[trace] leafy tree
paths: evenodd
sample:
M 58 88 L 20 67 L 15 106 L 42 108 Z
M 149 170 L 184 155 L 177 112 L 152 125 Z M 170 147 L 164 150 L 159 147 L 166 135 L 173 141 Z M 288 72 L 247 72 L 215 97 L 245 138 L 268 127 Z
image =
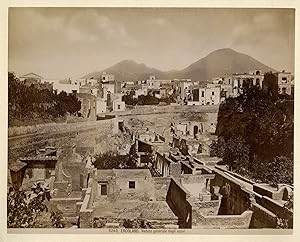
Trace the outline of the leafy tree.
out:
M 33 187 L 31 193 L 27 193 L 23 191 L 17 191 L 10 187 L 7 199 L 7 226 L 10 228 L 30 228 L 43 227 L 43 224 L 40 224 L 39 219 L 42 213 L 47 213 L 48 209 L 45 202 L 50 200 L 50 190 L 46 188 L 42 187 L 39 182 L 35 187 Z M 59 227 L 63 227 L 62 222 L 57 220 L 57 216 L 53 213 L 52 221 L 56 221 L 55 226 Z
M 264 90 L 245 84 L 243 93 L 239 96 L 235 98 L 228 98 L 225 102 L 220 105 L 216 133 L 219 139 L 211 144 L 211 156 L 218 156 L 223 158 L 223 162 L 233 170 L 254 179 L 272 184 L 281 183 L 286 183 L 291 184 L 293 181 L 293 148 L 294 106 L 292 101 L 288 98 L 274 95 L 275 87 Z M 265 79 L 271 83 L 273 75 L 269 74 Z M 279 172 L 282 171 L 282 176 Z
M 263 83 L 263 90 L 269 94 L 271 96 L 275 98 L 279 97 L 278 96 L 278 84 L 276 76 L 271 72 L 267 72 L 269 73 L 265 73 Z
M 224 157 L 225 149 L 225 144 L 226 144 L 223 137 L 221 137 L 218 139 L 213 141 L 210 146 L 211 151 L 210 154 L 213 157 Z
M 67 113 L 74 115 L 76 115 L 81 108 L 81 103 L 78 99 L 74 94 L 69 94 L 62 92 L 58 95 L 56 91 L 52 91 L 48 89 L 40 89 L 35 85 L 27 86 L 16 77 L 14 73 L 8 72 L 8 101 L 9 121 L 9 125 L 14 124 L 16 120 L 27 121 L 40 118 L 44 120 L 49 119 L 51 120 L 60 117 L 65 117 Z
M 134 99 L 135 92 L 136 91 L 132 90 L 128 93 L 130 94 L 125 95 L 122 97 L 122 101 L 124 101 L 126 105 L 130 105 L 135 106 L 137 103 L 138 101 L 135 97 Z
M 272 185 L 277 185 L 278 183 L 293 184 L 293 161 L 290 159 L 286 157 L 282 156 L 278 157 L 274 157 L 271 161 L 260 164 L 260 166 L 264 168 L 259 171 L 259 167 L 257 167 L 256 171 L 258 171 L 255 176 L 256 178 L 260 179 L 264 182 L 267 182 Z
M 95 161 L 94 164 L 95 168 L 100 169 L 115 169 L 119 168 L 128 169 L 133 169 L 137 168 L 136 161 L 137 156 L 134 148 L 131 148 L 130 153 L 126 155 L 119 155 L 112 152 L 108 152 L 103 154 L 101 154 L 95 157 Z
M 154 96 L 149 95 L 143 96 L 145 95 L 142 95 L 138 97 L 138 105 L 155 105 L 159 104 L 159 98 L 154 97 Z

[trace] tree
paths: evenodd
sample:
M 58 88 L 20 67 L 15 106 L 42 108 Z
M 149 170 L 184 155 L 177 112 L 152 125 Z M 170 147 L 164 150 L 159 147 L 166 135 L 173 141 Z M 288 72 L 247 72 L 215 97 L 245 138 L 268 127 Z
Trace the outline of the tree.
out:
M 221 137 L 218 139 L 213 141 L 210 145 L 211 153 L 210 151 L 210 156 L 215 157 L 224 157 L 225 150 L 225 146 L 226 144 L 223 137 Z
M 46 213 L 46 217 L 50 220 L 50 214 L 48 214 L 48 209 L 45 202 L 50 200 L 50 190 L 44 187 L 38 182 L 32 189 L 31 193 L 26 193 L 23 191 L 17 191 L 10 187 L 7 198 L 7 226 L 10 228 L 36 228 L 48 226 L 46 223 L 46 225 L 41 222 L 44 219 L 41 219 L 42 215 Z M 63 227 L 63 225 L 54 212 L 52 218 L 51 216 L 52 221 L 56 222 L 52 224 L 56 227 Z
M 159 104 L 159 99 L 153 96 L 149 95 L 143 96 L 145 95 L 142 95 L 138 97 L 138 103 L 136 104 L 141 105 L 155 105 Z
M 243 94 L 235 98 L 228 98 L 225 102 L 220 105 L 216 133 L 219 139 L 211 144 L 211 155 L 223 158 L 223 163 L 227 164 L 231 169 L 242 174 L 259 181 L 267 182 L 274 185 L 278 183 L 285 183 L 292 184 L 293 170 L 293 150 L 294 104 L 287 98 L 283 98 L 274 94 L 275 90 L 274 87 L 264 90 L 245 84 Z M 273 74 L 267 75 L 265 84 L 272 83 Z M 279 174 L 281 170 L 283 175 Z
M 277 185 L 278 183 L 293 184 L 293 161 L 290 159 L 286 157 L 282 156 L 278 157 L 274 157 L 271 161 L 264 163 L 261 164 L 261 172 L 256 173 L 257 178 L 261 179 L 263 182 L 267 182 L 272 185 Z M 258 170 L 260 169 L 255 169 Z
M 131 105 L 133 106 L 137 104 L 137 100 L 138 99 L 134 98 L 135 92 L 134 90 L 131 90 L 129 93 L 123 96 L 122 97 L 122 101 L 124 101 L 126 105 Z
M 263 90 L 269 94 L 271 96 L 275 98 L 279 97 L 278 96 L 278 84 L 276 76 L 271 72 L 267 72 L 269 73 L 265 73 L 263 83 Z
M 126 155 L 120 155 L 116 154 L 113 152 L 108 152 L 97 156 L 96 155 L 94 164 L 95 168 L 100 169 L 116 169 L 120 168 L 125 169 L 133 169 L 137 168 L 136 161 L 137 156 L 136 153 L 135 149 L 131 147 L 130 153 Z
M 66 92 L 62 92 L 58 94 L 56 91 L 52 91 L 48 89 L 41 89 L 35 85 L 27 86 L 16 77 L 14 73 L 8 72 L 8 100 L 9 122 L 10 126 L 19 120 L 23 122 L 40 119 L 44 120 L 49 119 L 51 120 L 60 117 L 65 117 L 67 113 L 71 114 L 76 115 L 81 108 L 81 103 L 78 99 L 75 94 L 67 94 Z

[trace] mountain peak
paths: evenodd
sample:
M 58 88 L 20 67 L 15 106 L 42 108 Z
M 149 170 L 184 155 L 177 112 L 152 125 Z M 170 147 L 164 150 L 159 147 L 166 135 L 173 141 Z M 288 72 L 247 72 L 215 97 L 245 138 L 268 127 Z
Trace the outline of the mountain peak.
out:
M 121 61 L 116 64 L 139 64 L 133 60 L 127 59 L 125 59 Z
M 252 70 L 259 69 L 264 72 L 271 71 L 276 71 L 246 54 L 240 53 L 230 48 L 222 48 L 212 52 L 205 57 L 198 60 L 182 70 L 176 71 L 170 71 L 164 72 L 148 66 L 142 63 L 137 63 L 136 61 L 128 59 L 123 60 L 112 66 L 100 72 L 91 73 L 85 76 L 85 78 L 96 77 L 100 76 L 103 71 L 115 75 L 116 80 L 125 81 L 134 81 L 147 79 L 151 75 L 155 75 L 158 79 L 189 78 L 195 81 L 205 81 L 211 78 L 223 76 L 226 74 L 239 73 L 247 73 Z
M 226 55 L 235 54 L 240 54 L 240 53 L 230 48 L 221 48 L 223 49 L 219 49 L 214 51 L 209 54 L 210 55 L 219 54 L 217 55 L 222 54 Z

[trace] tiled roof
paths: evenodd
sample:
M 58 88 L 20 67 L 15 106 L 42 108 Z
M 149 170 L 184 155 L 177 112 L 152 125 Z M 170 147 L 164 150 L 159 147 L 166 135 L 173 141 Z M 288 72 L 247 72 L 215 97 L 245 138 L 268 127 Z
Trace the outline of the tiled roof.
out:
M 22 161 L 26 161 L 24 162 L 29 161 L 54 161 L 56 160 L 57 162 L 58 158 L 57 156 L 34 156 L 32 157 L 26 157 L 19 159 Z
M 14 163 L 9 167 L 10 170 L 16 172 L 20 170 L 27 165 L 26 163 L 19 161 L 18 161 Z

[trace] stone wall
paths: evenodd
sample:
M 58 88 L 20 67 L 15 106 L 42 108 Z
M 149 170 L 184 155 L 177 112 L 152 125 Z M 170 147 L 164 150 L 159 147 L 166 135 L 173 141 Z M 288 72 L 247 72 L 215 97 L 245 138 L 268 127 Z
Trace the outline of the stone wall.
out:
M 176 177 L 180 177 L 181 173 L 181 163 L 179 162 L 171 162 L 170 165 L 170 176 Z
M 209 194 L 210 190 L 210 180 L 214 178 L 216 176 L 213 174 L 202 174 L 200 175 L 182 175 L 180 181 L 181 179 L 181 184 L 188 190 L 189 190 L 191 195 L 197 198 L 199 198 L 199 195 L 209 195 L 209 196 L 210 199 L 210 194 Z
M 253 214 L 250 226 L 250 228 L 277 228 L 277 222 L 279 217 L 288 221 L 288 226 L 292 227 L 292 223 L 293 213 L 285 208 L 284 207 L 284 203 L 273 199 L 267 196 L 272 196 L 272 194 L 264 189 L 257 189 L 257 184 L 253 192 L 251 188 L 254 183 L 252 182 L 248 182 L 247 179 L 241 177 L 237 175 L 238 181 L 222 172 L 215 169 L 216 176 L 211 183 L 211 187 L 215 190 L 220 187 L 219 193 L 223 195 L 219 212 L 219 215 L 227 214 L 234 215 L 238 215 L 242 214 L 245 210 L 252 210 Z M 283 195 L 283 191 L 280 191 L 274 194 L 279 197 Z M 262 195 L 256 192 L 262 193 Z
M 239 215 L 250 208 L 251 204 L 251 193 L 245 189 L 235 180 L 221 171 L 215 170 L 215 178 L 211 180 L 211 188 L 216 187 L 220 187 L 219 193 L 223 196 L 222 199 L 220 208 L 219 213 L 221 215 Z
M 198 113 L 217 113 L 219 108 L 219 106 L 218 105 L 194 106 L 189 106 L 185 105 L 179 106 L 181 105 L 172 106 L 174 105 L 162 106 L 151 105 L 147 106 L 138 106 L 134 109 L 126 110 L 122 112 L 113 112 L 110 114 L 115 115 L 113 114 L 125 116 L 130 115 L 134 115 L 153 114 L 174 113 L 189 113 L 193 112 Z
M 85 164 L 83 163 L 69 162 L 71 163 L 64 164 L 63 167 L 64 171 L 71 177 L 72 187 L 74 191 L 81 191 L 81 190 L 83 187 L 83 179 L 85 178 L 84 175 L 84 170 Z
M 193 209 L 193 228 L 200 229 L 247 229 L 249 228 L 251 219 L 253 212 L 249 210 L 244 212 L 240 215 L 225 215 L 211 216 L 207 216 L 200 217 L 195 216 L 194 210 Z
M 180 228 L 191 228 L 192 224 L 192 207 L 190 203 L 188 201 L 189 194 L 176 179 L 172 178 L 170 184 L 169 189 L 167 195 L 167 202 L 169 206 L 174 213 L 178 218 Z
M 82 228 L 92 228 L 93 224 L 93 217 L 92 215 L 93 211 L 91 208 L 92 201 L 91 192 L 92 192 L 91 188 L 88 188 L 86 191 L 83 201 L 81 205 L 79 217 L 79 227 Z
M 171 180 L 171 178 L 169 177 L 153 177 L 152 179 L 154 183 L 155 193 L 155 197 L 157 201 L 165 201 L 167 197 L 167 194 Z
M 149 200 L 154 198 L 154 189 L 152 181 L 151 176 L 137 176 L 131 175 L 133 176 L 124 177 L 116 176 L 116 185 L 115 190 L 119 190 L 119 194 L 118 199 L 125 199 L 123 200 L 132 199 L 136 199 L 140 201 L 149 201 Z M 129 181 L 131 181 L 135 182 L 135 188 L 133 189 L 129 188 Z
M 128 124 L 132 118 L 141 120 L 145 126 L 151 128 L 151 130 L 165 137 L 168 141 L 170 134 L 171 130 L 170 125 L 180 121 L 184 122 L 185 121 L 201 120 L 201 122 L 208 123 L 210 126 L 212 122 L 214 125 L 217 121 L 217 114 L 218 110 L 215 106 L 213 109 L 206 108 L 202 109 L 201 107 L 186 106 L 182 106 L 176 107 L 167 106 L 165 107 L 156 107 L 157 111 L 150 111 L 156 109 L 153 107 L 149 107 L 149 109 L 146 113 L 147 107 L 141 112 L 136 114 L 131 109 L 128 113 L 124 114 L 120 113 L 116 114 L 121 118 L 123 118 L 125 126 L 128 126 Z
M 251 221 L 250 228 L 276 228 L 277 224 L 277 219 L 276 215 L 268 210 L 262 206 L 256 203 L 255 202 L 252 206 L 253 215 Z
M 144 201 L 155 200 L 155 190 L 154 185 L 150 171 L 146 169 L 114 169 L 110 170 L 97 170 L 97 176 L 94 182 L 97 184 L 107 184 L 108 193 L 107 195 L 107 199 L 112 202 L 119 200 L 135 200 Z M 129 182 L 134 182 L 136 188 L 129 188 Z M 101 199 L 100 190 L 100 185 L 97 193 L 97 199 Z
M 213 200 L 209 201 L 196 201 L 192 203 L 193 208 L 198 210 L 197 211 L 202 215 L 205 216 L 217 216 L 218 214 L 219 209 L 221 201 L 222 200 Z
M 290 211 L 284 208 L 284 204 L 282 203 L 277 202 L 277 201 L 265 196 L 262 197 L 262 198 L 258 200 L 258 203 L 266 209 L 267 209 L 274 214 L 280 218 L 287 219 L 288 219 L 293 216 L 293 213 Z
M 292 193 L 292 189 L 289 186 L 285 185 L 280 186 L 282 187 L 276 188 L 270 186 L 270 185 L 263 183 L 265 184 L 253 184 L 253 190 L 263 196 L 265 196 L 275 200 L 286 200 L 288 195 Z M 286 197 L 283 196 L 286 195 Z
M 94 148 L 94 152 L 98 153 L 102 151 L 103 144 L 102 141 L 107 139 L 107 137 L 112 135 L 113 132 L 116 132 L 115 128 L 117 119 L 111 119 L 109 120 L 103 120 L 90 122 L 72 123 L 66 123 L 48 124 L 26 127 L 20 127 L 10 128 L 9 135 L 8 146 L 9 164 L 10 164 L 18 160 L 18 158 L 35 152 L 35 150 L 48 145 L 58 147 L 63 147 L 70 146 L 75 143 L 77 147 Z
M 74 217 L 78 215 L 76 212 L 77 210 L 76 204 L 79 202 L 81 202 L 81 198 L 51 198 L 50 203 L 50 210 L 59 210 L 63 212 L 63 216 L 74 216 Z

